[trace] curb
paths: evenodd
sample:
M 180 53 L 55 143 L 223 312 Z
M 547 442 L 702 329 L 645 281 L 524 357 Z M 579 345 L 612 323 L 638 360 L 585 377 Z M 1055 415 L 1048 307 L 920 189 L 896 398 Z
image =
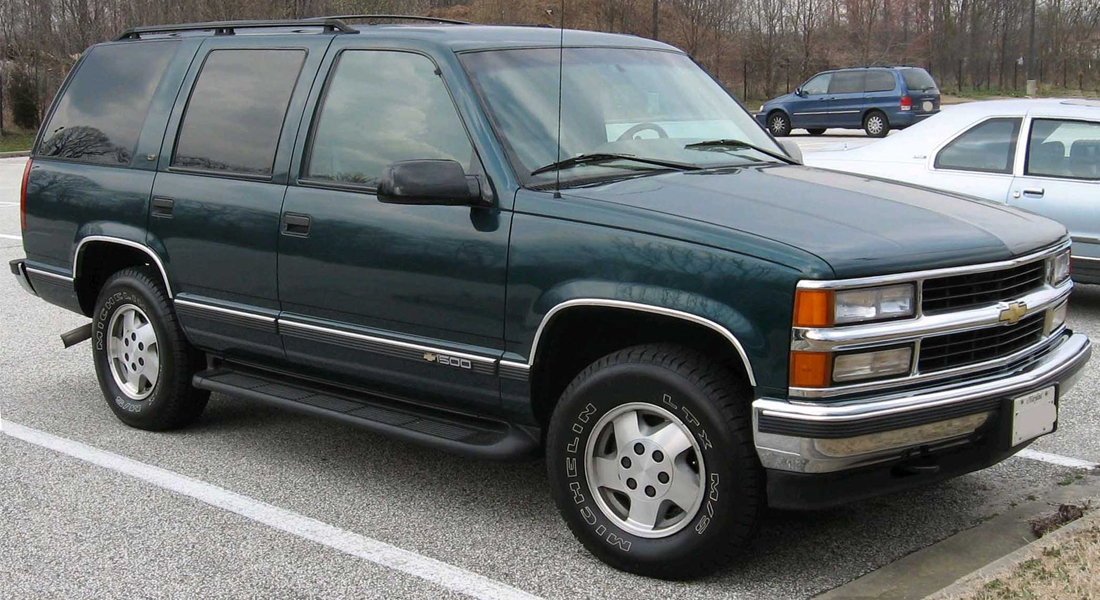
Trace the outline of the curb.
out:
M 13 158 L 26 157 L 30 155 L 30 151 L 12 151 L 10 152 L 0 152 L 0 158 Z
M 962 577 L 952 584 L 935 593 L 926 596 L 923 600 L 941 600 L 970 591 L 977 586 L 985 582 L 1008 574 L 1023 562 L 1039 555 L 1044 549 L 1059 544 L 1078 531 L 1100 524 L 1100 511 L 1094 508 L 1080 518 L 1068 524 L 969 574 Z

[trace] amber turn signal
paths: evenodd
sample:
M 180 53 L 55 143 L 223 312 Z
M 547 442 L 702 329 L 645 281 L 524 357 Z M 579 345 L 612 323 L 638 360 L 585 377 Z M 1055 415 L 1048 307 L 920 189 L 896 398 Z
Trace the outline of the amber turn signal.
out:
M 796 290 L 793 325 L 797 327 L 827 327 L 832 325 L 834 308 L 833 292 L 829 290 L 816 290 L 800 289 Z
M 832 353 L 822 352 L 803 352 L 795 351 L 790 353 L 790 383 L 792 387 L 819 388 L 828 387 L 831 383 Z

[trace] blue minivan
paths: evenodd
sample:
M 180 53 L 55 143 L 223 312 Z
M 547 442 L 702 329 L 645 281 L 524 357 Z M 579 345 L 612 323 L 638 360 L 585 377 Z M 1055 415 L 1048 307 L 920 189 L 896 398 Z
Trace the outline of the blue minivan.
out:
M 929 72 L 917 67 L 875 67 L 843 69 L 818 73 L 790 93 L 771 100 L 761 107 L 755 118 L 775 136 L 786 136 L 795 128 L 803 128 L 813 135 L 821 135 L 827 128 L 863 129 L 871 137 L 883 137 L 892 129 L 902 129 L 937 113 L 940 107 L 940 92 Z

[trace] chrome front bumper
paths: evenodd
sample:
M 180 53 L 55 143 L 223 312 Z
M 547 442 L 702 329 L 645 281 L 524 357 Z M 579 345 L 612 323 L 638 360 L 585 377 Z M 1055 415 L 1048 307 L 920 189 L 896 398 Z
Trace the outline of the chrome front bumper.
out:
M 966 443 L 971 436 L 999 413 L 1007 399 L 1054 385 L 1059 403 L 1075 382 L 1079 372 L 1091 356 L 1091 342 L 1082 334 L 1068 333 L 1041 353 L 1010 370 L 940 386 L 849 401 L 809 402 L 761 398 L 753 402 L 753 422 L 756 447 L 763 466 L 770 469 L 798 473 L 827 473 L 871 465 L 905 457 L 918 449 L 932 451 Z

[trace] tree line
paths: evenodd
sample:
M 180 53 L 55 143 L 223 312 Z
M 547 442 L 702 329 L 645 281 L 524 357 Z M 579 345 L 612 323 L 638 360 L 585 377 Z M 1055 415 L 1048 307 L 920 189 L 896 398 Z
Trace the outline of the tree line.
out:
M 743 100 L 768 98 L 789 91 L 817 71 L 835 67 L 907 64 L 926 67 L 945 91 L 975 90 L 993 93 L 1024 89 L 1033 1 L 1035 5 L 1036 73 L 1045 94 L 1068 90 L 1094 94 L 1100 87 L 1100 1 L 1094 0 L 564 0 L 565 26 L 658 38 L 686 50 Z M 141 25 L 254 18 L 288 19 L 337 14 L 409 14 L 443 16 L 478 22 L 554 26 L 562 22 L 562 0 L 174 0 L 5 0 L 0 3 L 0 90 L 4 104 L 4 126 L 36 127 L 63 78 L 86 47 L 114 37 L 124 29 Z

